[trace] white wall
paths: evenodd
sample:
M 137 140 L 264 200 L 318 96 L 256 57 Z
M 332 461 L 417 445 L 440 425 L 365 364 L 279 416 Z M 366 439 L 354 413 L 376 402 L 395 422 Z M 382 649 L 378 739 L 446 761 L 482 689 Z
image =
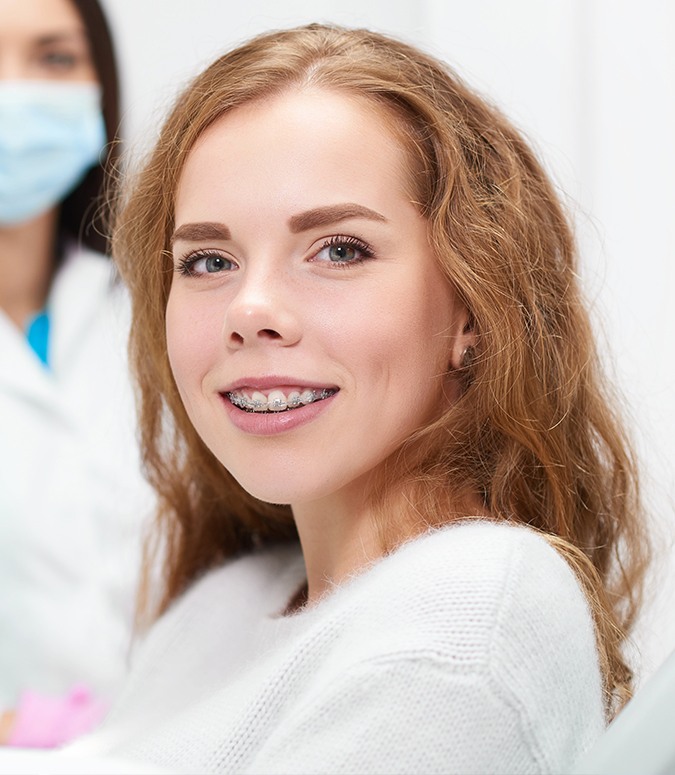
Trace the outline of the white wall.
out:
M 144 148 L 152 139 L 167 105 L 185 81 L 222 51 L 260 31 L 312 21 L 331 21 L 354 26 L 367 26 L 405 38 L 449 60 L 472 83 L 496 101 L 534 141 L 560 185 L 573 198 L 583 259 L 582 272 L 600 329 L 605 331 L 608 356 L 631 410 L 646 478 L 645 489 L 655 519 L 664 572 L 650 585 L 656 599 L 641 624 L 637 638 L 645 660 L 644 675 L 649 674 L 675 645 L 675 549 L 675 273 L 675 24 L 675 5 L 669 0 L 460 0 L 263 0 L 237 4 L 219 0 L 104 0 L 117 38 L 124 76 L 127 136 L 133 148 Z

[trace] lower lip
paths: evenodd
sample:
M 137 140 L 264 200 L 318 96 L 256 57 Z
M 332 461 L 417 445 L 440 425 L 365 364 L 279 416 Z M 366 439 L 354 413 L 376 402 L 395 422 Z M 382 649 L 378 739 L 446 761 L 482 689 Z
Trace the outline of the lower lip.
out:
M 249 434 L 261 436 L 272 436 L 293 430 L 311 422 L 329 408 L 337 393 L 326 398 L 289 411 L 263 413 L 249 412 L 244 411 L 234 406 L 225 394 L 220 395 L 232 423 L 240 430 Z

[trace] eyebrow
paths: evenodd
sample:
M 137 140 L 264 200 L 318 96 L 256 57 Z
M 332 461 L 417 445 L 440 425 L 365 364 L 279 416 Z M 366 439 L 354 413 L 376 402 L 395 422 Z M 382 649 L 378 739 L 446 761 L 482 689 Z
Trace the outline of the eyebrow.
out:
M 215 222 L 201 222 L 197 223 L 190 223 L 184 224 L 177 228 L 171 239 L 172 245 L 176 240 L 191 241 L 216 240 L 229 240 L 231 237 L 230 231 L 224 224 Z
M 316 208 L 293 216 L 288 221 L 290 230 L 294 233 L 302 232 L 316 227 L 323 226 L 354 218 L 363 218 L 376 221 L 384 222 L 388 221 L 383 215 L 367 207 L 353 203 L 347 203 Z
M 294 233 L 302 232 L 317 227 L 335 223 L 352 218 L 363 218 L 376 221 L 387 222 L 386 218 L 378 212 L 364 206 L 351 203 L 315 208 L 291 217 L 288 222 L 290 230 Z M 177 241 L 231 240 L 231 232 L 225 224 L 214 222 L 199 222 L 184 224 L 177 228 L 171 239 L 172 244 Z
M 39 36 L 36 43 L 40 46 L 47 46 L 55 43 L 68 42 L 87 42 L 87 35 L 84 29 L 78 29 L 60 31 L 56 32 L 48 32 Z

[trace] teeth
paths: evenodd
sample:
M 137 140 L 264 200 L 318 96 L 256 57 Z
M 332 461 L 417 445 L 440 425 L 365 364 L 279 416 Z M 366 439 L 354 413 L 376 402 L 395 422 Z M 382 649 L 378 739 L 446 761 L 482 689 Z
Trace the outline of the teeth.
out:
M 320 390 L 305 389 L 301 392 L 297 390 L 293 390 L 286 396 L 283 391 L 277 389 L 273 390 L 266 396 L 259 391 L 255 391 L 249 396 L 245 393 L 235 393 L 231 392 L 227 394 L 230 401 L 237 407 L 246 411 L 262 413 L 269 412 L 280 412 L 294 409 L 301 406 L 325 399 L 334 394 L 336 390 L 324 388 Z
M 253 392 L 251 396 L 250 400 L 247 404 L 247 408 L 251 408 L 255 411 L 256 410 L 267 410 L 267 397 L 263 393 L 257 392 Z
M 315 392 L 312 390 L 306 390 L 301 393 L 299 400 L 304 404 L 309 404 L 315 400 Z
M 267 408 L 271 411 L 284 411 L 287 407 L 287 399 L 283 392 L 279 390 L 272 390 L 267 397 Z

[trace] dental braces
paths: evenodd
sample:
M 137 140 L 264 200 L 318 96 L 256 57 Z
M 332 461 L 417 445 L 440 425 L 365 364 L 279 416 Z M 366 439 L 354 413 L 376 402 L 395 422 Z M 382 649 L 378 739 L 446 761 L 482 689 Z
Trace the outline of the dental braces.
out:
M 293 396 L 285 402 L 279 398 L 275 398 L 271 401 L 263 401 L 259 399 L 252 399 L 245 396 L 232 393 L 227 393 L 229 400 L 236 406 L 244 411 L 255 412 L 269 411 L 274 412 L 286 411 L 327 398 L 334 394 L 337 391 L 325 388 L 321 390 L 306 390 L 299 394 Z

